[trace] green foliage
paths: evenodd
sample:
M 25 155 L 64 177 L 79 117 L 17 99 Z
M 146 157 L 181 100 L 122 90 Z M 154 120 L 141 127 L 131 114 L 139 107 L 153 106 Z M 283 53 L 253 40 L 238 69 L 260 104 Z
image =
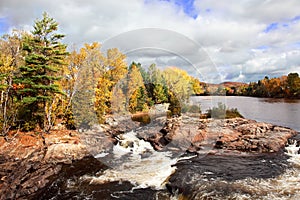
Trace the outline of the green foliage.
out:
M 288 73 L 287 81 L 287 85 L 288 91 L 290 96 L 295 97 L 296 97 L 300 98 L 300 78 L 298 73 L 290 73 L 289 75 Z
M 206 114 L 207 118 L 224 119 L 239 117 L 243 118 L 243 117 L 238 111 L 236 108 L 228 109 L 224 103 L 219 102 L 217 107 L 214 107 L 210 109 L 208 109 Z
M 196 113 L 201 114 L 201 109 L 200 105 L 191 104 L 193 105 L 188 104 L 184 104 L 182 107 L 182 113 Z
M 56 21 L 45 13 L 44 13 L 42 19 L 36 21 L 31 35 L 27 35 L 24 39 L 22 46 L 23 46 L 23 51 L 26 53 L 24 65 L 19 68 L 20 72 L 20 75 L 14 78 L 14 82 L 23 86 L 22 88 L 17 91 L 18 97 L 22 103 L 22 108 L 19 114 L 19 118 L 23 119 L 30 124 L 30 129 L 35 128 L 36 123 L 45 130 L 51 129 L 52 122 L 48 114 L 52 112 L 47 109 L 55 94 L 63 94 L 56 82 L 62 77 L 58 77 L 58 73 L 61 69 L 61 67 L 67 54 L 65 45 L 59 41 L 65 36 L 54 32 L 58 30 L 58 25 Z
M 140 68 L 133 63 L 129 68 L 129 71 L 127 81 L 127 91 L 126 95 L 128 104 L 129 110 L 132 114 L 138 111 L 144 111 L 148 109 L 148 104 L 147 106 L 148 101 L 148 97 L 143 78 L 140 71 Z
M 194 88 L 198 89 L 195 85 L 193 88 L 193 82 L 198 82 L 190 76 L 184 71 L 177 68 L 173 67 L 168 68 L 162 71 L 157 68 L 155 64 L 150 65 L 147 70 L 144 70 L 141 65 L 133 62 L 129 69 L 128 79 L 126 91 L 126 96 L 129 97 L 128 102 L 129 110 L 132 114 L 138 111 L 146 111 L 152 106 L 156 104 L 169 103 L 169 116 L 176 115 L 180 115 L 182 111 L 182 106 L 188 102 L 189 98 L 194 92 Z
M 225 104 L 224 104 L 220 102 L 219 102 L 217 107 L 213 107 L 213 108 L 207 110 L 207 114 L 208 118 L 212 118 L 223 119 L 226 117 L 226 108 Z
M 237 109 L 238 108 L 232 108 L 230 109 L 226 109 L 226 116 L 227 120 L 229 118 L 238 118 L 236 117 L 240 118 L 244 118 L 243 117 L 239 112 Z
M 115 112 L 126 113 L 146 112 L 156 104 L 169 103 L 169 115 L 180 115 L 182 111 L 192 112 L 199 109 L 193 106 L 181 108 L 184 104 L 188 102 L 190 95 L 200 93 L 202 87 L 197 79 L 190 77 L 185 71 L 172 67 L 160 71 L 154 63 L 145 70 L 140 63 L 132 63 L 128 68 L 125 60 L 126 56 L 117 49 L 109 49 L 104 55 L 101 51 L 99 43 L 86 44 L 78 53 L 75 49 L 70 55 L 66 50 L 66 46 L 61 41 L 65 35 L 57 33 L 59 24 L 45 12 L 41 19 L 36 20 L 31 33 L 7 35 L 0 40 L 0 117 L 0 127 L 5 135 L 10 128 L 20 128 L 26 131 L 40 128 L 48 132 L 55 123 L 63 123 L 68 129 L 81 128 L 90 128 L 93 124 L 105 122 L 105 116 Z

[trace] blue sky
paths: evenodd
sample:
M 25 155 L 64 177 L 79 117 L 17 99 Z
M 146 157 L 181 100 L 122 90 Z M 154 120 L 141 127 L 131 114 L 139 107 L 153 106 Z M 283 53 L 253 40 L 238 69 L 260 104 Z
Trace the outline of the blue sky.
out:
M 0 18 L 0 34 L 3 35 L 3 34 L 8 32 L 9 30 L 9 26 L 8 22 L 6 18 Z
M 50 1 L 30 0 L 25 1 L 15 0 L 0 0 L 0 33 L 2 34 L 14 28 L 30 30 L 35 19 L 40 17 L 43 11 L 47 12 L 59 22 L 61 31 L 67 35 L 65 42 L 71 45 L 81 46 L 85 43 L 90 43 L 96 41 L 103 43 L 110 38 L 133 30 L 145 28 L 157 28 L 176 32 L 199 45 L 200 49 L 206 52 L 211 61 L 210 63 L 199 62 L 196 67 L 202 69 L 217 68 L 223 81 L 241 81 L 248 82 L 263 78 L 266 74 L 270 77 L 296 72 L 300 73 L 300 1 L 296 0 L 283 1 L 279 0 L 253 0 L 249 1 L 223 0 L 188 0 L 184 1 L 176 0 L 130 0 L 130 4 L 126 1 L 112 0 L 108 1 L 88 0 L 83 2 L 79 0 L 54 0 Z M 139 52 L 140 60 L 147 65 L 152 62 L 156 62 L 162 65 L 176 65 L 182 68 L 191 67 L 181 58 L 191 58 L 196 55 L 188 48 L 179 56 L 161 54 L 147 51 L 143 53 Z M 175 44 L 167 43 L 172 41 L 167 37 L 158 42 L 177 48 L 184 47 L 185 40 L 178 40 Z M 151 34 L 136 36 L 134 43 L 142 43 L 151 39 Z M 132 45 L 124 41 L 125 45 Z M 128 60 L 135 58 L 129 56 Z

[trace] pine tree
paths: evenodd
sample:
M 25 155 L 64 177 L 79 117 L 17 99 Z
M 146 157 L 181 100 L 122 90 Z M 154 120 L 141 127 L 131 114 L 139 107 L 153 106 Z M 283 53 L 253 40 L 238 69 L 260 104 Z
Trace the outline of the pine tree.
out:
M 56 82 L 61 78 L 56 76 L 58 75 L 64 64 L 64 60 L 67 54 L 66 49 L 66 45 L 62 44 L 60 40 L 64 38 L 64 35 L 56 33 L 58 29 L 58 24 L 54 19 L 49 17 L 47 13 L 43 13 L 43 19 L 35 21 L 32 33 L 33 34 L 26 37 L 23 43 L 23 49 L 26 53 L 24 66 L 20 67 L 21 75 L 16 78 L 15 82 L 21 84 L 24 88 L 18 91 L 19 93 L 19 98 L 22 100 L 23 108 L 19 116 L 26 122 L 28 130 L 34 128 L 37 124 L 46 131 L 50 129 L 53 123 L 50 117 L 51 113 L 51 109 L 49 105 L 52 101 L 55 94 L 61 94 L 62 92 Z

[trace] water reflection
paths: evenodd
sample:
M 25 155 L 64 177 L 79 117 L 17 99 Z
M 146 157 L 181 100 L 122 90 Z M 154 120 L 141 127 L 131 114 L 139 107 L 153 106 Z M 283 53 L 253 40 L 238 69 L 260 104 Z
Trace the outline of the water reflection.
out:
M 271 98 L 258 98 L 261 102 L 272 103 L 296 103 L 296 104 L 300 102 L 298 99 L 287 99 Z
M 300 132 L 300 100 L 296 99 L 280 99 L 262 98 L 246 97 L 228 96 L 220 98 L 219 97 L 209 96 L 202 97 L 201 95 L 197 97 L 192 97 L 191 100 L 193 102 L 201 105 L 201 110 L 204 111 L 216 106 L 218 102 L 222 102 L 224 104 L 229 108 L 237 108 L 240 113 L 246 118 L 257 120 L 257 121 L 273 123 L 273 124 L 292 128 Z

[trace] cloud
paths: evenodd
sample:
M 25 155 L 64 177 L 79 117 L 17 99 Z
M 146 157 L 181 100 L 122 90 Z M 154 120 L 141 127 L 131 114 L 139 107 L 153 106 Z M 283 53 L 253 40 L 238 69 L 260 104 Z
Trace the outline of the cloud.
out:
M 222 80 L 232 80 L 255 81 L 259 76 L 285 74 L 294 71 L 300 73 L 300 62 L 299 58 L 300 50 L 300 15 L 299 10 L 300 4 L 298 0 L 283 1 L 279 0 L 261 0 L 243 1 L 226 0 L 222 1 L 216 0 L 190 0 L 186 1 L 174 0 L 131 0 L 131 2 L 114 0 L 106 1 L 90 0 L 82 1 L 78 0 L 50 1 L 30 0 L 26 1 L 12 0 L 1 0 L 0 5 L 1 32 L 14 28 L 24 28 L 28 31 L 32 26 L 35 19 L 40 18 L 43 11 L 47 12 L 60 23 L 60 31 L 68 36 L 63 40 L 70 45 L 74 43 L 78 46 L 96 41 L 106 44 L 110 42 L 110 46 L 117 47 L 124 51 L 131 50 L 128 54 L 129 63 L 133 58 L 147 63 L 156 62 L 160 65 L 175 65 L 188 70 L 192 73 L 196 73 L 195 66 L 199 69 L 201 75 L 210 81 L 215 82 Z M 216 72 L 216 67 L 218 72 L 215 76 L 210 75 Z M 141 49 L 133 51 L 134 47 Z M 4 29 L 2 25 L 6 25 Z

